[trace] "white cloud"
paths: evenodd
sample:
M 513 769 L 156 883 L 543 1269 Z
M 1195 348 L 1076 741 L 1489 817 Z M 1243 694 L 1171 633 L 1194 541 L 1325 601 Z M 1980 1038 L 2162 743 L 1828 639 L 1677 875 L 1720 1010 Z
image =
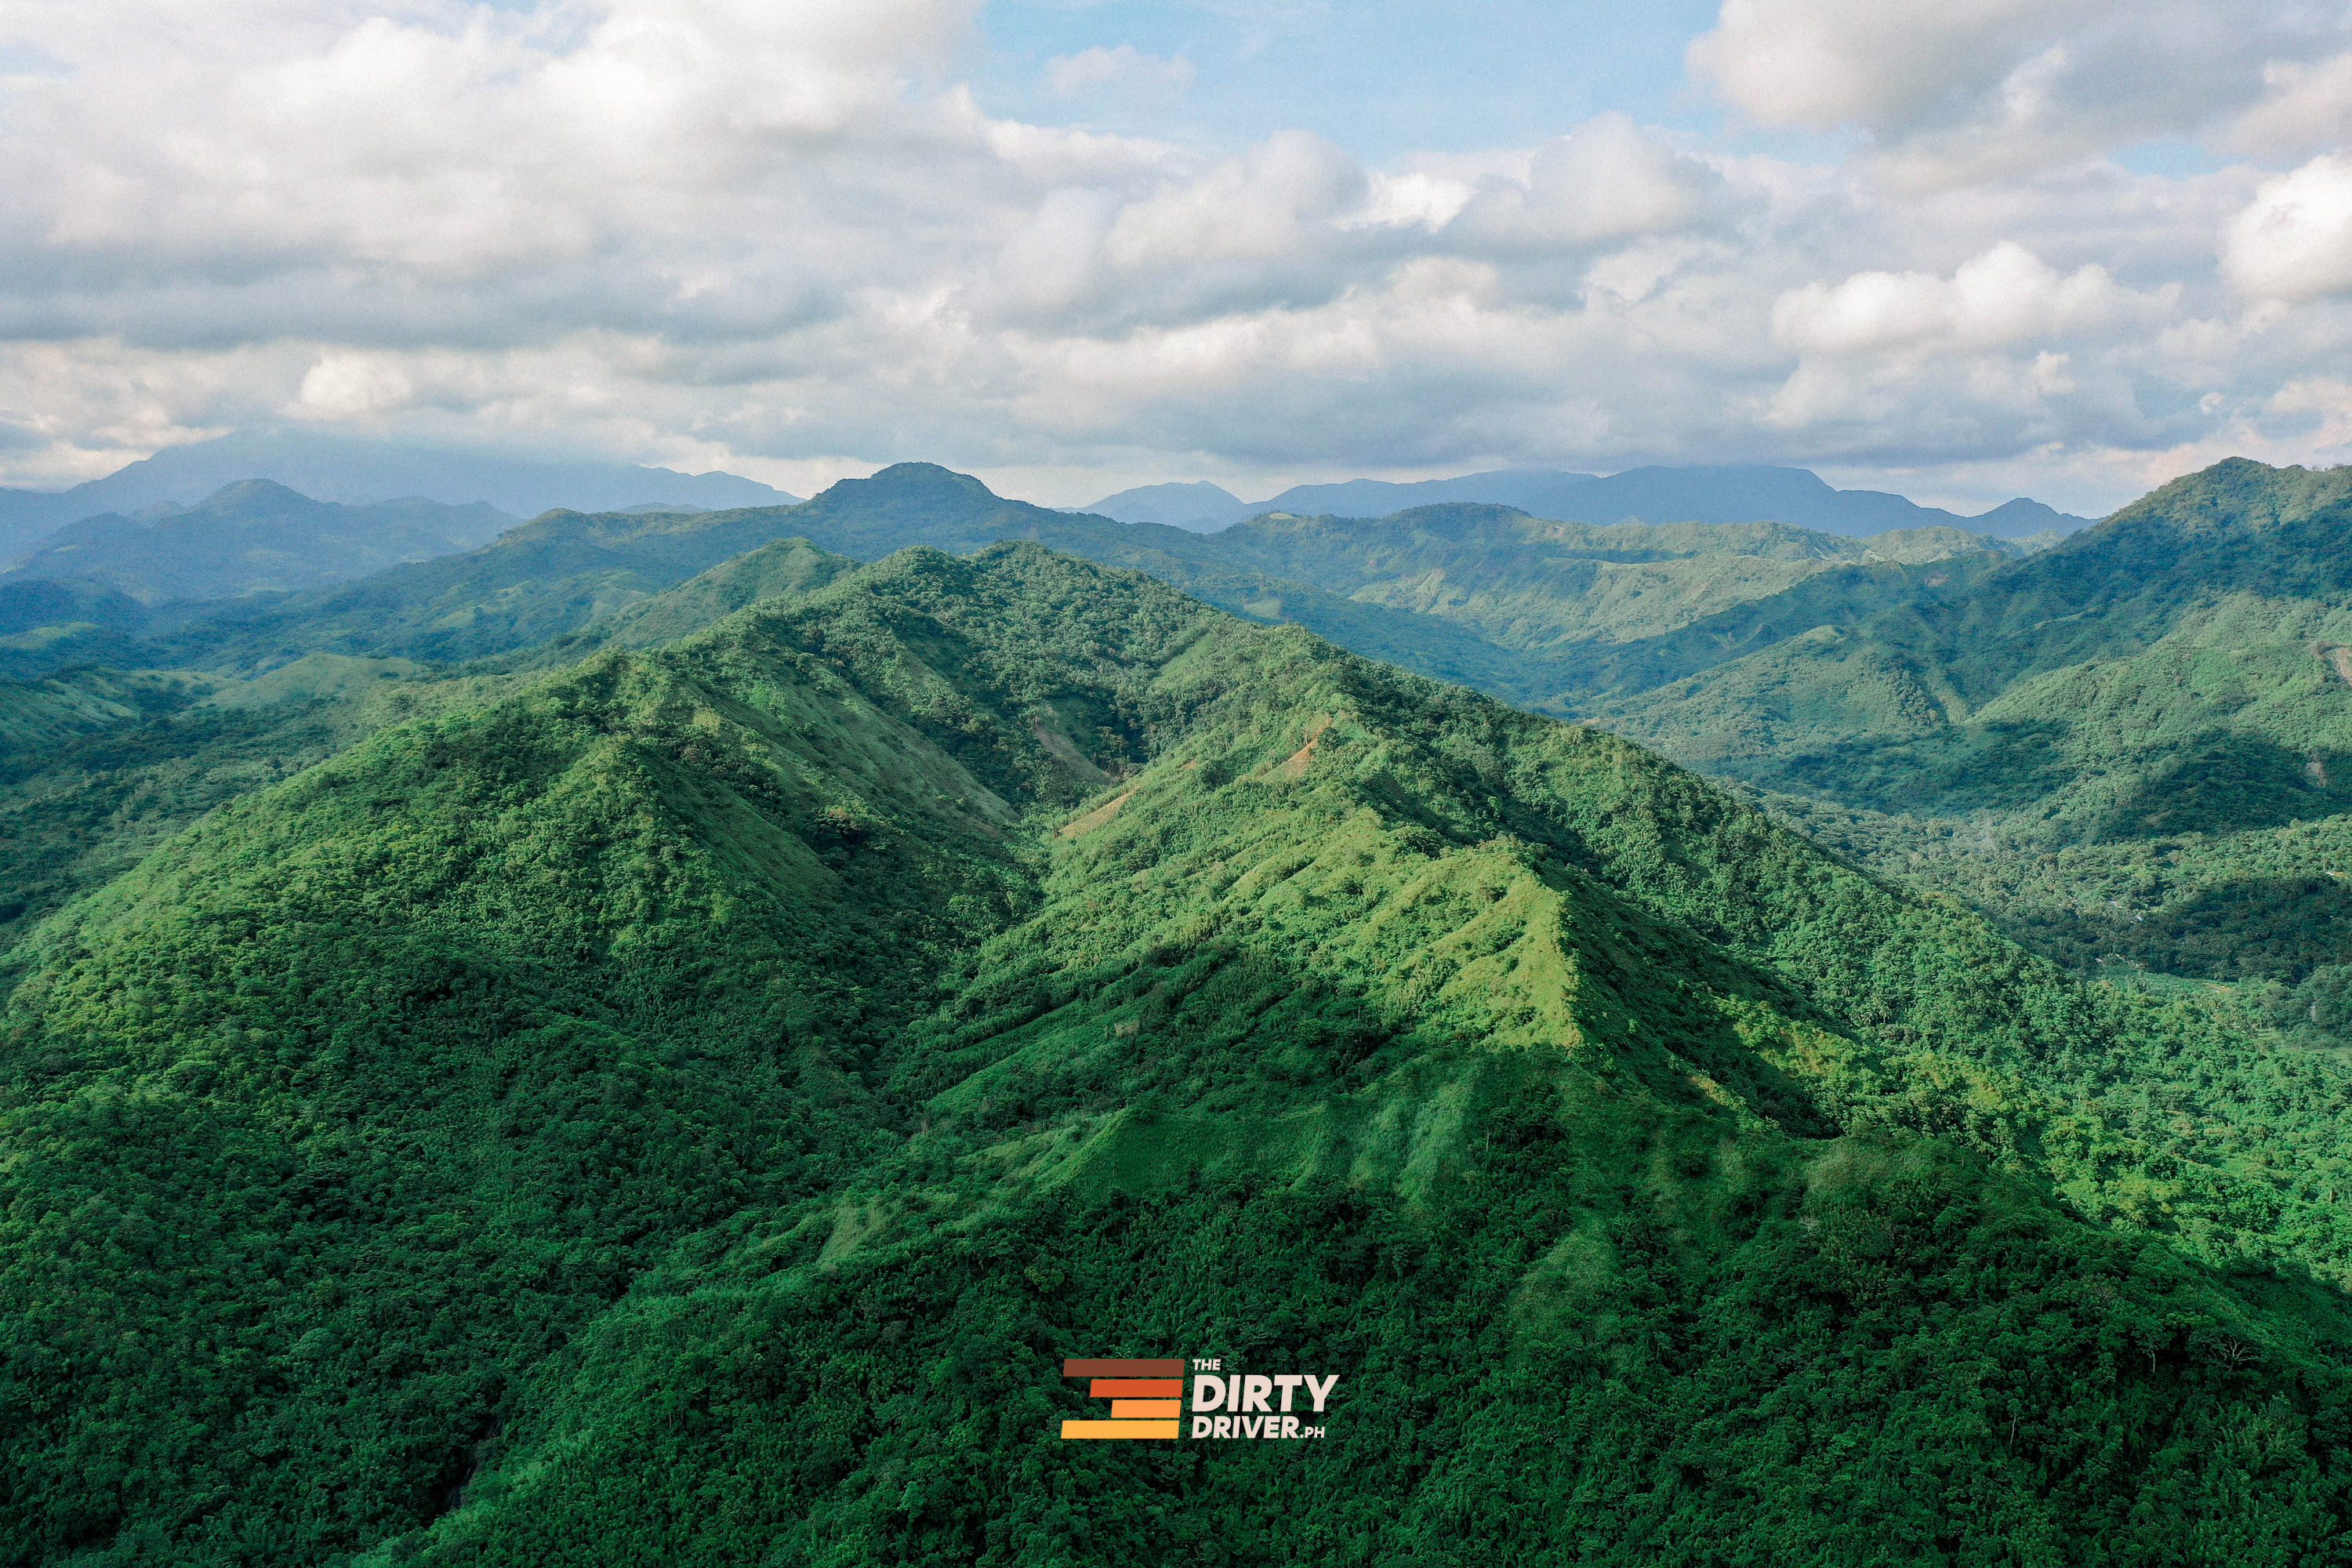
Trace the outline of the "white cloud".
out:
M 2303 61 L 2331 37 L 2341 48 L 2344 30 L 2296 5 L 2249 5 L 2242 0 L 1942 0 L 1937 4 L 1890 4 L 1885 0 L 1725 0 L 1717 26 L 1688 47 L 1690 69 L 1761 125 L 1861 130 L 1872 138 L 1880 174 L 1911 189 L 1986 180 L 2043 169 L 2139 141 L 2206 135 L 2237 118 L 2246 136 L 2276 134 L 2291 121 L 2308 124 L 2333 82 L 2302 82 Z M 2268 122 L 2243 118 L 2269 100 Z
M 1623 114 L 1610 113 L 1540 146 L 1530 160 L 1525 180 L 1490 179 L 1453 222 L 1457 233 L 1497 245 L 1579 247 L 1680 228 L 1696 222 L 1721 180 L 1712 170 L 1642 132 Z
M 2342 142 L 2352 124 L 2352 51 L 2317 61 L 2279 60 L 2267 63 L 2263 74 L 2266 95 L 2229 126 L 2225 140 L 2235 149 L 2261 153 L 2299 153 Z
M 1890 4 L 1887 0 L 1725 0 L 1717 26 L 1688 46 L 1691 68 L 1762 124 L 1827 129 L 1851 123 L 1883 132 L 1915 125 L 1954 99 L 1990 91 L 2024 59 L 2063 34 L 2068 23 L 2096 12 L 2095 0 L 1942 0 L 1933 5 Z
M 2105 332 L 2116 327 L 2161 322 L 2172 302 L 2164 293 L 2137 294 L 2119 286 L 2103 267 L 2089 264 L 2063 276 L 2015 242 L 2003 241 L 1959 266 L 1949 279 L 1916 272 L 1874 271 L 1856 275 L 1833 287 L 1816 282 L 1781 294 L 1770 312 L 1774 341 L 1801 355 L 1841 358 L 1902 351 L 1971 353 Z
M 2263 299 L 2296 301 L 2352 290 L 2352 159 L 2327 153 L 2262 184 L 2252 202 L 2226 227 L 2222 244 L 2222 268 L 2231 283 L 2242 293 Z
M 1132 45 L 1121 44 L 1114 47 L 1094 47 L 1075 54 L 1049 58 L 1044 71 L 1049 89 L 1062 97 L 1076 97 L 1115 87 L 1129 91 L 1181 93 L 1192 86 L 1197 74 L 1192 63 L 1183 57 L 1163 58 L 1139 52 Z
M 1297 255 L 1313 242 L 1316 229 L 1361 208 L 1370 189 L 1361 171 L 1342 150 L 1307 132 L 1285 132 L 1192 179 L 1133 205 L 1121 213 L 1105 242 L 1111 258 L 1123 268 L 1171 268 L 1238 260 L 1276 261 Z
M 413 382 L 397 365 L 379 356 L 331 353 L 321 357 L 303 376 L 292 411 L 300 416 L 330 420 L 351 420 L 382 414 L 406 405 L 415 393 Z
M 532 13 L 431 0 L 224 0 L 198 14 L 22 0 L 9 24 L 59 69 L 0 81 L 0 481 L 67 481 L 226 426 L 288 419 L 574 446 L 809 480 L 810 465 L 925 457 L 989 470 L 1077 473 L 1066 500 L 1193 470 L 1282 478 L 1479 466 L 1768 458 L 1903 471 L 1948 493 L 2043 468 L 2084 491 L 2225 441 L 2310 456 L 2344 438 L 2326 376 L 2352 353 L 2351 175 L 2336 152 L 2284 174 L 2134 174 L 2078 151 L 2152 123 L 2200 124 L 2268 148 L 2334 134 L 2340 37 L 2292 37 L 2267 10 L 2214 55 L 2221 90 L 2160 80 L 2181 63 L 2170 43 L 2132 64 L 2138 13 L 2104 0 L 1895 7 L 1843 0 L 1736 0 L 1693 58 L 1755 119 L 1863 129 L 1853 158 L 1738 156 L 1607 114 L 1533 145 L 1366 162 L 1303 130 L 1225 147 L 1204 135 L 1166 143 L 992 118 L 954 79 L 977 0 L 572 0 Z M 1059 61 L 1074 89 L 1130 90 L 1180 64 L 1109 47 Z M 2190 0 L 2148 0 L 2163 15 L 2223 16 Z

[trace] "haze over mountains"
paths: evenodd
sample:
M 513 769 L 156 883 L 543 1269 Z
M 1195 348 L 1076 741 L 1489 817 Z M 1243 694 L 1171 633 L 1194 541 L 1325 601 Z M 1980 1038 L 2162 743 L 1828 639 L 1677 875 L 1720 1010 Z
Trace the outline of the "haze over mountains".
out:
M 0 582 L 74 580 L 148 603 L 321 586 L 389 564 L 484 543 L 501 517 L 509 522 L 553 508 L 590 512 L 791 505 L 797 499 L 737 476 L 541 459 L 491 452 L 406 447 L 305 432 L 250 432 L 173 448 L 66 492 L 0 491 Z M 1097 515 L 1211 532 L 1263 511 L 1373 518 L 1446 501 L 1503 504 L 1556 520 L 1742 522 L 1769 520 L 1854 538 L 1916 527 L 1961 524 L 1980 536 L 2042 541 L 2083 523 L 2021 499 L 1971 521 L 1877 492 L 1835 491 L 1804 469 L 1731 468 L 1633 470 L 1606 479 L 1554 470 L 1507 470 L 1402 485 L 1369 479 L 1296 487 L 1254 508 L 1212 485 L 1161 485 L 1122 493 L 1090 509 Z M 297 526 L 298 503 L 396 509 L 345 515 L 315 512 Z M 475 507 L 463 521 L 435 508 Z M 200 569 L 192 563 L 210 553 L 223 564 Z
M 365 575 L 400 563 L 461 552 L 483 544 L 521 520 L 482 503 L 454 505 L 416 499 L 347 505 L 316 500 L 267 479 L 249 479 L 225 487 L 191 507 L 159 500 L 131 516 L 110 513 L 84 519 L 47 534 L 37 548 L 0 574 L 0 591 L 14 580 L 77 579 L 119 592 L 142 604 L 229 597 L 258 590 L 294 591 Z
M 1129 522 L 1158 522 L 1209 532 L 1265 512 L 1373 517 L 1441 501 L 1466 501 L 1508 505 L 1545 519 L 1598 523 L 1630 521 L 1776 522 L 1857 538 L 1895 530 L 1942 525 L 2007 540 L 2071 532 L 2091 522 L 2021 497 L 1974 518 L 1917 504 L 1889 492 L 1834 489 L 1808 470 L 1757 465 L 1635 468 L 1608 477 L 1546 470 L 1511 469 L 1406 484 L 1367 479 L 1294 487 L 1261 503 L 1245 503 L 1212 483 L 1162 484 L 1119 492 L 1083 510 Z
M 251 431 L 166 448 L 111 474 L 60 491 L 0 490 L 0 563 L 18 554 L 58 526 L 103 513 L 131 514 L 163 502 L 192 506 L 232 483 L 264 479 L 318 500 L 358 504 L 416 498 L 449 504 L 481 504 L 520 519 L 557 507 L 604 511 L 652 502 L 680 502 L 709 507 L 789 504 L 797 499 L 763 484 L 725 473 L 693 474 L 620 463 L 554 459 L 487 450 L 406 446 L 309 432 Z

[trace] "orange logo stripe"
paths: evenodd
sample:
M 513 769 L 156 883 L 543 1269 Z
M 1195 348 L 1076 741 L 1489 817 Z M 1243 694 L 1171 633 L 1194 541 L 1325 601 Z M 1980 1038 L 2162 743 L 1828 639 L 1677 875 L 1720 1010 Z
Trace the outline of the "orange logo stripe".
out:
M 1060 1435 L 1063 1439 L 1176 1439 L 1180 1436 L 1181 1420 L 1066 1420 L 1062 1422 Z
M 1112 1417 L 1118 1419 L 1154 1418 L 1177 1418 L 1182 1415 L 1182 1401 L 1179 1399 L 1115 1399 L 1112 1403 Z

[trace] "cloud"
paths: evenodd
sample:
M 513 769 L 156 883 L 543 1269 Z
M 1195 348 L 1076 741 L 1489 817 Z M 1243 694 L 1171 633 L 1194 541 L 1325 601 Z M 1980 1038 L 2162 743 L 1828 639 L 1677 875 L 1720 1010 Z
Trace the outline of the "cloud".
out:
M 1782 294 L 1772 305 L 1773 340 L 1803 356 L 1842 358 L 1908 352 L 1969 353 L 2098 334 L 2121 325 L 2160 321 L 2168 314 L 2169 300 L 2160 294 L 2141 295 L 2120 287 L 2103 267 L 2089 264 L 2063 276 L 2014 242 L 2003 241 L 1959 266 L 1949 279 L 1912 272 L 1874 271 L 1856 275 L 1833 287 L 1816 282 Z
M 1953 100 L 1977 97 L 1993 88 L 2025 58 L 2098 7 L 2085 0 L 1947 0 L 1933 5 L 1888 5 L 1883 0 L 1725 0 L 1716 28 L 1694 40 L 1686 52 L 1691 69 L 1762 124 L 1826 129 L 1852 123 L 1882 132 L 1910 128 Z
M 2352 290 L 2352 159 L 2326 153 L 2287 174 L 2263 181 L 2252 203 L 2227 226 L 2222 238 L 2222 271 L 2241 293 L 2263 299 L 2300 302 Z
M 2247 6 L 2239 0 L 1947 0 L 1936 5 L 1889 5 L 1881 0 L 1725 0 L 1717 26 L 1687 47 L 1689 69 L 1759 125 L 1859 130 L 1870 136 L 1881 176 L 1919 189 L 2031 173 L 2139 141 L 2213 133 L 2238 116 L 2249 135 L 2274 134 L 2289 121 L 2310 119 L 2311 108 L 2273 102 L 2270 129 L 2242 118 L 2293 91 L 2303 63 L 2332 31 L 2297 5 Z M 2326 97 L 2327 84 L 2311 83 L 2305 96 Z
M 2342 142 L 2352 126 L 2352 51 L 2317 61 L 2277 60 L 2266 64 L 2263 73 L 2266 94 L 2227 128 L 2223 141 L 2233 149 L 2259 153 L 2299 153 Z
M 0 483 L 63 482 L 233 426 L 300 419 L 443 438 L 501 439 L 809 479 L 809 464 L 926 457 L 982 469 L 1069 473 L 1073 501 L 1135 479 L 1503 466 L 1776 459 L 1950 478 L 2047 468 L 2084 488 L 2232 438 L 2310 456 L 2339 437 L 2326 378 L 2352 350 L 2343 154 L 2327 148 L 2293 170 L 2139 175 L 2077 150 L 2151 123 L 2198 123 L 2273 148 L 2331 133 L 2341 38 L 2290 34 L 2266 9 L 2214 52 L 2216 87 L 2162 81 L 2182 60 L 2118 5 L 1966 0 L 1932 11 L 1815 0 L 1738 0 L 1692 58 L 1746 114 L 1778 124 L 1859 127 L 1857 151 L 1773 158 L 1604 114 L 1533 144 L 1382 160 L 1301 130 L 1229 145 L 1202 132 L 1163 142 L 992 117 L 955 78 L 973 39 L 978 0 L 572 0 L 530 11 L 417 0 L 224 0 L 197 13 L 26 0 L 23 43 L 58 68 L 0 80 Z M 1129 91 L 1176 68 L 1121 45 L 1063 58 L 1072 90 Z M 2224 16 L 2184 0 L 2148 0 L 2165 15 Z
M 1192 87 L 1197 74 L 1192 62 L 1182 57 L 1164 58 L 1140 53 L 1131 45 L 1122 44 L 1113 47 L 1094 47 L 1075 54 L 1048 59 L 1044 71 L 1048 87 L 1060 97 L 1076 97 L 1115 87 L 1129 91 L 1178 94 Z
M 322 356 L 303 376 L 292 412 L 303 416 L 330 420 L 350 420 L 384 413 L 407 404 L 415 394 L 415 384 L 398 366 L 377 356 L 335 353 Z
M 1640 131 L 1628 116 L 1610 112 L 1537 148 L 1524 179 L 1490 178 L 1451 223 L 1454 233 L 1504 247 L 1578 247 L 1681 228 L 1696 222 L 1722 181 L 1712 170 Z
M 1125 208 L 1107 237 L 1106 248 L 1113 262 L 1128 269 L 1181 268 L 1239 260 L 1265 261 L 1290 258 L 1310 246 L 1319 228 L 1360 208 L 1370 190 L 1364 174 L 1342 149 L 1304 131 L 1283 132 L 1193 178 Z

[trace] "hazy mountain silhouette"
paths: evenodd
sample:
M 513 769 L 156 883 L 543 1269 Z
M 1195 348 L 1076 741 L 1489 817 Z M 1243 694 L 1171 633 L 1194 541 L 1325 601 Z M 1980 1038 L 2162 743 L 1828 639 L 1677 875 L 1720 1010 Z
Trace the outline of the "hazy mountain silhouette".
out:
M 133 515 L 108 513 L 83 519 L 55 531 L 0 580 L 74 579 L 102 585 L 143 603 L 227 597 L 261 590 L 299 591 L 362 577 L 394 565 L 478 548 L 521 520 L 482 503 L 450 504 L 412 497 L 364 505 L 319 501 L 270 480 L 247 479 L 223 488 L 192 508 L 162 501 Z
M 1162 483 L 1127 489 L 1075 511 L 1109 517 L 1121 522 L 1162 524 L 1209 532 L 1250 516 L 1254 509 L 1216 484 L 1200 481 Z
M 1864 538 L 1894 530 L 1951 524 L 2000 538 L 2023 538 L 2053 529 L 2069 532 L 2094 521 L 2064 514 L 2021 497 L 1977 518 L 1919 505 L 1893 492 L 1835 489 L 1808 469 L 1759 465 L 1640 468 L 1587 483 L 1559 486 L 1516 503 L 1536 515 L 1563 521 L 1605 523 L 1636 519 L 1652 522 L 1698 521 L 1722 523 L 1770 521 L 1827 532 Z
M 2007 539 L 2070 532 L 2092 521 L 2021 497 L 1973 519 L 1888 492 L 1836 489 L 1807 469 L 1760 465 L 1644 467 L 1605 478 L 1555 470 L 1506 469 L 1409 483 L 1363 479 L 1293 487 L 1260 503 L 1243 502 L 1217 486 L 1203 483 L 1152 485 L 1118 493 L 1082 510 L 1126 522 L 1157 522 L 1209 532 L 1272 510 L 1307 516 L 1385 517 L 1407 509 L 1452 501 L 1513 506 L 1544 519 L 1606 524 L 1624 521 L 1721 523 L 1770 521 L 1853 537 L 1931 526 L 1960 526 L 1974 533 Z
M 191 505 L 241 479 L 265 479 L 319 500 L 352 503 L 415 497 L 451 504 L 481 503 L 521 518 L 560 507 L 593 513 L 653 503 L 687 503 L 713 509 L 791 504 L 801 499 L 751 479 L 719 472 L 698 474 L 607 461 L 559 459 L 487 448 L 411 445 L 307 432 L 256 431 L 164 449 L 104 478 L 60 491 L 0 490 L 0 560 L 20 552 L 64 524 L 102 513 L 130 513 L 161 501 Z

